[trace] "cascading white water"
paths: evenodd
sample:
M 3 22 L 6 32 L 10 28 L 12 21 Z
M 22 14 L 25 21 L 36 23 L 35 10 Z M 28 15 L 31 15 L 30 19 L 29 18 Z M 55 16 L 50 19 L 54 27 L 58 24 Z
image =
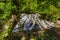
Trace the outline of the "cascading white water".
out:
M 13 32 L 15 32 L 19 31 L 19 26 L 20 28 L 22 24 L 23 26 L 22 30 L 26 30 L 26 31 L 28 30 L 32 31 L 30 30 L 38 29 L 42 30 L 45 29 L 49 29 L 53 27 L 54 27 L 54 22 L 49 21 L 39 18 L 41 15 L 37 13 L 38 14 L 21 14 L 21 18 L 17 24 L 16 25 L 14 29 L 13 28 Z

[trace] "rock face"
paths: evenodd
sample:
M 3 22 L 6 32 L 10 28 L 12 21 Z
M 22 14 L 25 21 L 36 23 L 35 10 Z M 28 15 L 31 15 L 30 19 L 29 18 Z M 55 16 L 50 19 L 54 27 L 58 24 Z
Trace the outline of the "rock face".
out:
M 56 28 L 60 28 L 60 20 L 57 20 L 55 23 Z
M 55 23 L 55 32 L 60 35 L 60 20 L 57 20 Z
M 16 25 L 14 29 L 13 28 L 13 32 L 15 32 L 19 31 L 19 28 L 21 28 L 21 29 L 26 31 L 31 30 L 29 31 L 37 29 L 38 31 L 38 29 L 41 30 L 45 29 L 49 29 L 53 27 L 54 27 L 54 22 L 48 21 L 40 18 L 41 16 L 41 15 L 37 13 L 35 14 L 21 14 L 21 17 L 19 21 Z

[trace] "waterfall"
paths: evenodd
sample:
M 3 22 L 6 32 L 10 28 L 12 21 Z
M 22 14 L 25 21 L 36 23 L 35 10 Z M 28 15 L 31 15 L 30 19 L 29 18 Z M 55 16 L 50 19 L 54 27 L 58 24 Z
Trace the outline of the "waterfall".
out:
M 28 31 L 29 29 L 31 31 L 35 29 L 40 29 L 41 30 L 45 29 L 49 29 L 53 27 L 54 27 L 54 22 L 49 21 L 39 18 L 41 15 L 37 13 L 38 14 L 21 14 L 21 18 L 20 19 L 16 25 L 13 30 L 13 32 L 15 32 L 19 31 L 20 28 L 22 28 L 22 30 Z M 22 24 L 22 27 L 21 26 Z

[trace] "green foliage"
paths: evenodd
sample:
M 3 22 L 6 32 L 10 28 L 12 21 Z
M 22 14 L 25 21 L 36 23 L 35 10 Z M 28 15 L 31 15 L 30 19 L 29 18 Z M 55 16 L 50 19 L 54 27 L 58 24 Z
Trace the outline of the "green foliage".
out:
M 22 0 L 18 1 L 20 2 L 19 10 L 22 12 L 26 12 L 30 13 L 34 12 L 35 13 L 37 9 L 38 4 L 37 6 L 37 0 L 24 0 L 20 1 Z
M 12 10 L 16 10 L 16 6 L 11 3 L 13 2 L 7 1 L 5 2 L 7 3 L 1 2 L 0 3 L 0 11 L 1 15 L 0 13 L 0 18 L 1 22 L 0 20 L 1 23 L 3 19 L 4 20 L 8 19 L 11 14 L 12 14 Z
M 59 7 L 60 1 L 58 0 L 19 0 L 17 1 L 19 5 L 18 8 L 20 12 L 35 13 L 39 13 L 43 15 L 44 16 L 46 17 L 44 18 L 51 20 L 55 20 L 60 18 L 60 14 L 59 16 L 60 12 L 59 11 L 60 7 L 59 9 L 60 5 Z M 58 12 L 59 12 L 59 13 L 58 14 Z M 55 16 L 56 15 L 58 16 Z M 49 16 L 50 16 L 50 17 L 49 18 Z
M 0 9 L 3 14 L 0 14 L 4 20 L 7 17 L 11 15 L 12 12 L 12 10 L 18 10 L 19 12 L 27 12 L 27 13 L 39 13 L 44 16 L 46 19 L 49 19 L 49 20 L 55 20 L 60 18 L 60 15 L 59 15 L 60 13 L 59 11 L 60 11 L 60 1 L 59 0 L 6 0 L 6 2 L 0 2 L 0 4 L 1 6 L 0 6 Z M 56 17 L 55 15 L 57 15 Z M 3 11 L 3 12 L 2 11 Z M 59 13 L 58 13 L 59 12 Z M 3 15 L 3 16 L 2 15 Z M 50 16 L 50 17 L 49 17 Z

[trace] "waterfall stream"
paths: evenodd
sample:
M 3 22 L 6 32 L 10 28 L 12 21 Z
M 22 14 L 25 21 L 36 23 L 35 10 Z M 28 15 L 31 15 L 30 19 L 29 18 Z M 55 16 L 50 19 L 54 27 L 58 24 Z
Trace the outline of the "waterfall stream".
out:
M 49 29 L 53 27 L 54 27 L 54 22 L 49 21 L 39 18 L 41 15 L 39 14 L 21 14 L 21 17 L 16 25 L 13 30 L 13 32 L 15 32 L 19 31 L 20 28 L 23 28 L 21 29 L 26 31 L 30 30 L 31 31 L 36 29 L 39 30 L 37 29 L 41 30 L 45 29 Z M 21 25 L 22 25 L 22 26 L 21 27 Z

